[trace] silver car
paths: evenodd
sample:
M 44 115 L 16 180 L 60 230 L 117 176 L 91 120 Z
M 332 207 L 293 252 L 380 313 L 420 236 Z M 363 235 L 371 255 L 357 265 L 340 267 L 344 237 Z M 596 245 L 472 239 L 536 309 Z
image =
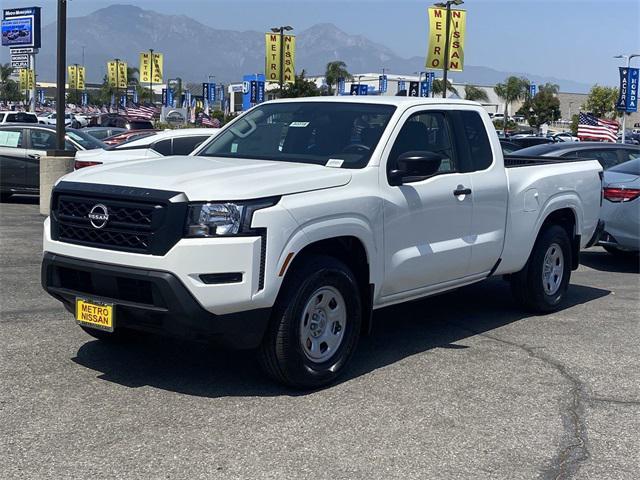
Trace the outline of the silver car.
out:
M 605 223 L 605 230 L 600 238 L 599 244 L 612 254 L 625 254 L 636 253 L 640 251 L 640 156 L 632 160 L 620 164 L 609 169 L 604 172 L 603 194 L 604 199 L 602 209 L 601 218 Z

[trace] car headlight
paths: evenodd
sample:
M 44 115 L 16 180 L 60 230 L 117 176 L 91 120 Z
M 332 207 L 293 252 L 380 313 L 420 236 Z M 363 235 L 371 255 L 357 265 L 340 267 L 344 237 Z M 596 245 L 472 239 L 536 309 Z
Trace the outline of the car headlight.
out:
M 221 202 L 195 203 L 189 205 L 185 230 L 185 237 L 208 237 L 242 235 L 251 235 L 257 232 L 251 228 L 253 213 L 257 210 L 275 205 L 279 199 L 271 198 L 252 202 Z

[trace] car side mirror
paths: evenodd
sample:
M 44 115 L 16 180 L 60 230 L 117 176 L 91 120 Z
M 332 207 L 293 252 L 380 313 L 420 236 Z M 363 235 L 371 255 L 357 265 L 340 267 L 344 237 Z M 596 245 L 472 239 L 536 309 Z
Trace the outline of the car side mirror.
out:
M 389 183 L 393 186 L 398 186 L 407 183 L 423 180 L 437 173 L 441 165 L 442 161 L 445 157 L 439 154 L 428 151 L 410 151 L 402 154 L 397 158 L 397 168 L 389 172 Z

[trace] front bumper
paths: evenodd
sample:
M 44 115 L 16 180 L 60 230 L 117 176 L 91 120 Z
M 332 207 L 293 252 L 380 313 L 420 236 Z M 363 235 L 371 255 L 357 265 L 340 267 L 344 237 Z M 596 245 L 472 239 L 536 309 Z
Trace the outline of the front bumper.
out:
M 41 278 L 43 288 L 54 297 L 61 301 L 69 311 L 74 312 L 75 297 L 83 297 L 115 304 L 116 329 L 121 327 L 161 333 L 216 343 L 237 349 L 254 348 L 260 344 L 268 323 L 271 309 L 263 308 L 228 314 L 216 315 L 204 309 L 179 279 L 173 273 L 121 266 L 68 257 L 45 251 L 42 265 Z

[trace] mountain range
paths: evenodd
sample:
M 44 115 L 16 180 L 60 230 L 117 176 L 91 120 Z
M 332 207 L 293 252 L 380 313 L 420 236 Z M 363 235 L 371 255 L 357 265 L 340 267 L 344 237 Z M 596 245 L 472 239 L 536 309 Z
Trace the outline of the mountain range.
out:
M 86 48 L 84 59 L 87 70 L 87 80 L 91 82 L 101 81 L 106 69 L 105 62 L 118 57 L 133 66 L 138 66 L 138 53 L 152 48 L 165 55 L 165 79 L 179 76 L 188 82 L 206 81 L 208 75 L 215 75 L 218 82 L 238 82 L 244 74 L 262 72 L 264 68 L 264 33 L 256 31 L 235 31 L 212 28 L 184 15 L 167 15 L 129 5 L 112 5 L 85 16 L 68 18 L 67 27 L 67 63 L 82 63 L 82 46 Z M 296 71 L 305 69 L 308 75 L 323 74 L 327 61 L 344 60 L 350 72 L 366 73 L 379 71 L 384 66 L 388 72 L 409 75 L 423 68 L 424 57 L 403 58 L 388 48 L 360 35 L 351 35 L 330 24 L 318 24 L 297 33 Z M 524 76 L 537 83 L 553 82 L 560 85 L 562 91 L 581 93 L 589 90 L 589 85 L 573 81 L 528 73 L 500 71 L 481 66 L 465 65 L 464 71 L 450 74 L 455 82 L 466 82 L 481 85 L 492 85 L 503 80 L 510 75 Z M 52 23 L 42 28 L 42 47 L 37 59 L 38 78 L 43 81 L 55 80 L 56 24 Z M 8 61 L 8 49 L 2 49 L 2 61 Z

